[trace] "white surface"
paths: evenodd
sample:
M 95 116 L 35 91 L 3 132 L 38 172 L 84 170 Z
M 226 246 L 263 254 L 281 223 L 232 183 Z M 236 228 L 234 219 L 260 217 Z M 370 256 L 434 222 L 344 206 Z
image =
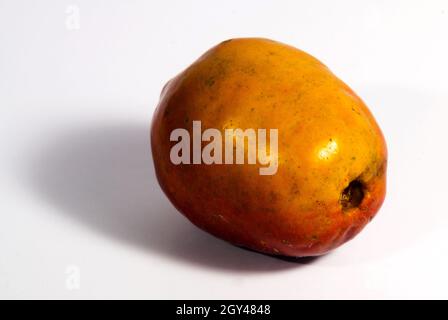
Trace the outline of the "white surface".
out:
M 0 0 L 0 195 L 0 298 L 398 298 L 448 298 L 448 211 L 447 207 L 448 65 L 448 1 L 219 1 L 12 1 Z M 376 219 L 354 240 L 330 254 L 307 264 L 293 264 L 235 248 L 196 229 L 171 207 L 154 180 L 148 141 L 149 122 L 163 84 L 210 47 L 229 37 L 260 36 L 275 39 L 298 47 L 318 57 L 355 90 L 367 102 L 384 131 L 389 147 L 388 196 Z M 66 26 L 67 8 L 71 3 L 80 9 L 80 30 L 71 30 Z M 69 290 L 67 283 L 73 275 L 67 268 L 73 264 L 80 270 L 80 290 Z

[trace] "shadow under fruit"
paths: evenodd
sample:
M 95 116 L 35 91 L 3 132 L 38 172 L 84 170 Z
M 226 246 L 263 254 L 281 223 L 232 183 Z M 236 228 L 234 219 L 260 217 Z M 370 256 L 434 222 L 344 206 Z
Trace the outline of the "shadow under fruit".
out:
M 212 48 L 165 86 L 153 118 L 151 133 L 151 145 L 157 178 L 163 190 L 175 207 L 197 226 L 218 237 L 237 245 L 268 254 L 293 257 L 314 256 L 324 254 L 351 239 L 375 216 L 385 198 L 387 155 L 385 140 L 373 116 L 361 99 L 323 64 L 309 54 L 290 46 L 266 39 L 246 38 L 225 41 Z M 169 140 L 173 129 L 184 128 L 191 133 L 193 120 L 200 120 L 203 127 L 224 130 L 228 128 L 278 128 L 278 169 L 275 175 L 259 175 L 258 165 L 244 164 L 233 165 L 211 164 L 173 164 L 170 160 L 170 150 L 175 143 Z

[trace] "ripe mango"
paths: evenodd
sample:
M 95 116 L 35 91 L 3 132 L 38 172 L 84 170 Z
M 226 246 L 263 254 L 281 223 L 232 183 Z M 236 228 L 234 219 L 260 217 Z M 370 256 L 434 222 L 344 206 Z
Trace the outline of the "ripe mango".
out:
M 297 257 L 322 255 L 351 239 L 373 218 L 385 199 L 386 183 L 387 151 L 384 137 L 372 114 L 361 99 L 316 58 L 294 47 L 270 40 L 258 38 L 242 38 L 224 41 L 208 51 L 189 67 L 166 84 L 154 114 L 151 129 L 151 146 L 157 178 L 164 192 L 177 209 L 198 227 L 233 244 L 268 254 Z M 203 129 L 214 128 L 223 131 L 230 128 L 278 129 L 278 144 L 276 154 L 278 168 L 273 175 L 259 175 L 260 164 L 174 164 L 170 158 L 170 152 L 175 143 L 169 139 L 174 129 L 183 128 L 193 136 L 192 121 L 201 121 Z

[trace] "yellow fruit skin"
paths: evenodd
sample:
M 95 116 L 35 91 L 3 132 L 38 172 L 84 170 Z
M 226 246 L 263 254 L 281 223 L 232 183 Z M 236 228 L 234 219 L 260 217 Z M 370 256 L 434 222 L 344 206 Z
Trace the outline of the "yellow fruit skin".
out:
M 234 244 L 269 254 L 297 257 L 322 255 L 354 237 L 374 216 L 382 204 L 385 196 L 387 156 L 386 144 L 379 126 L 363 101 L 322 63 L 310 55 L 293 47 L 267 39 L 243 38 L 224 41 L 211 49 L 165 86 L 153 118 L 151 133 L 151 145 L 157 178 L 163 190 L 175 207 L 198 227 Z M 278 172 L 274 175 L 259 175 L 259 165 L 173 165 L 170 160 L 170 149 L 176 142 L 170 142 L 170 132 L 177 128 L 185 128 L 191 133 L 193 120 L 201 120 L 203 129 L 212 128 L 223 129 L 228 128 L 278 128 Z M 343 206 L 344 191 L 355 180 L 362 188 L 363 196 L 360 203 L 351 208 Z

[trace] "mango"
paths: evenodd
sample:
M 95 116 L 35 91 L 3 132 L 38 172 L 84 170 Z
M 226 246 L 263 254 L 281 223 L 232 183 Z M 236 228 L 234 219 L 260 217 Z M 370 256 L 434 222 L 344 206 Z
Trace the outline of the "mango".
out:
M 262 38 L 242 38 L 224 41 L 208 51 L 190 66 L 165 85 L 153 117 L 151 128 L 151 146 L 156 175 L 162 189 L 174 206 L 195 225 L 217 237 L 236 245 L 267 254 L 291 257 L 318 256 L 326 253 L 353 238 L 372 220 L 384 201 L 386 190 L 387 150 L 384 137 L 376 121 L 364 102 L 320 61 L 305 52 L 288 45 Z M 246 130 L 259 135 L 252 145 Z M 250 158 L 249 152 L 254 145 L 265 150 L 259 150 Z M 204 152 L 213 157 L 211 161 L 204 161 Z M 245 158 L 235 161 L 243 149 Z M 188 139 L 180 141 L 183 133 L 189 133 Z M 234 142 L 233 147 L 226 149 L 228 141 Z M 173 164 L 173 154 L 180 156 Z M 260 175 L 262 167 L 268 173 Z M 271 139 L 276 131 L 277 141 Z M 221 161 L 215 156 L 221 152 Z M 265 144 L 259 143 L 265 137 Z

